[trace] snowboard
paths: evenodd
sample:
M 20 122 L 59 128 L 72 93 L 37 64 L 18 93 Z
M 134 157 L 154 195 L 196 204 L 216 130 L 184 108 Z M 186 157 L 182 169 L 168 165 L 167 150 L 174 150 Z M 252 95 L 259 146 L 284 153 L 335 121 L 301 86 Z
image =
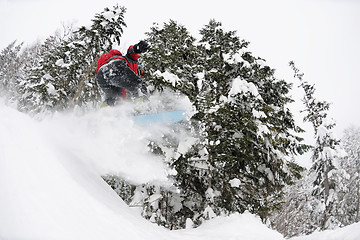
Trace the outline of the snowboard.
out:
M 174 111 L 165 112 L 157 113 L 145 114 L 133 116 L 133 119 L 136 124 L 141 125 L 163 124 L 171 124 L 179 122 L 185 119 L 186 114 L 186 110 L 178 110 Z

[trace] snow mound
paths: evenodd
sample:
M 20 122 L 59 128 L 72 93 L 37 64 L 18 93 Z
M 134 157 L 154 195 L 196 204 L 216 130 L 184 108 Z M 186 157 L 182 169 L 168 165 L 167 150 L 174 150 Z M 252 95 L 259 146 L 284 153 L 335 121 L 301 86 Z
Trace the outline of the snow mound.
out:
M 283 240 L 284 238 L 281 234 L 275 231 L 268 228 L 261 222 L 260 218 L 256 217 L 248 212 L 243 213 L 245 214 L 234 214 L 228 217 L 218 217 L 207 222 L 195 229 L 186 230 L 182 230 L 178 231 L 184 239 L 198 240 L 202 239 L 211 240 L 217 240 L 221 239 L 226 240 L 236 240 L 234 239 L 250 240 L 254 239 L 259 240 Z
M 124 239 L 163 239 L 157 231 L 152 230 L 155 226 L 144 220 L 129 208 L 101 178 L 99 172 L 97 157 L 93 157 L 94 162 L 86 161 L 85 157 L 89 157 L 96 152 L 94 148 L 102 150 L 101 135 L 90 131 L 87 135 L 80 137 L 80 133 L 75 130 L 80 124 L 75 117 L 62 118 L 54 117 L 54 119 L 38 122 L 12 109 L 0 106 L 0 170 L 0 239 L 119 239 L 119 235 Z M 91 124 L 99 121 L 93 122 L 88 119 L 80 122 Z M 159 170 L 152 166 L 153 171 L 162 172 L 164 167 Z M 88 129 L 85 123 L 82 128 Z M 105 166 L 112 165 L 108 161 Z M 98 142 L 98 148 L 93 141 Z M 150 167 L 144 161 L 145 167 Z M 102 165 L 100 169 L 106 169 Z M 148 174 L 146 178 L 152 177 Z
M 296 240 L 359 240 L 360 238 L 360 223 L 356 223 L 345 227 L 334 230 L 328 230 L 321 232 L 316 232 L 310 235 L 307 236 L 295 237 L 291 239 Z

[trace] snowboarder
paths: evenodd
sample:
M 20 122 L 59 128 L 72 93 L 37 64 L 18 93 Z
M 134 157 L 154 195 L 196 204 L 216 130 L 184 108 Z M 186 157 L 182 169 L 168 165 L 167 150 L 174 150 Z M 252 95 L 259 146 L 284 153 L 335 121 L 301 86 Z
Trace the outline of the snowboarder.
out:
M 125 56 L 122 56 L 121 52 L 115 49 L 101 55 L 97 62 L 96 79 L 99 85 L 105 93 L 105 104 L 112 106 L 121 98 L 125 99 L 128 90 L 133 97 L 147 97 L 147 86 L 141 77 L 142 73 L 142 70 L 138 63 L 139 54 L 146 52 L 149 48 L 148 42 L 142 41 L 138 43 L 129 47 Z

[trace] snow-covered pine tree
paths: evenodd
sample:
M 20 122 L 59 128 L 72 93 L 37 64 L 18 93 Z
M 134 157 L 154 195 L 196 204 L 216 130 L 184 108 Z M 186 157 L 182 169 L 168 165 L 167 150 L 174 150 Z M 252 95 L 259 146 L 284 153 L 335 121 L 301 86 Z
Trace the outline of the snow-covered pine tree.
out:
M 52 110 L 56 105 L 60 106 L 59 102 L 62 100 L 66 102 L 66 92 L 60 86 L 66 81 L 62 78 L 57 78 L 62 75 L 63 72 L 56 69 L 55 63 L 63 42 L 59 35 L 55 35 L 48 38 L 40 47 L 39 54 L 33 65 L 25 68 L 25 74 L 23 83 L 19 87 L 19 91 L 21 94 L 18 106 L 19 110 L 33 114 L 48 110 Z
M 270 218 L 271 226 L 287 238 L 305 234 L 309 234 L 315 231 L 319 227 L 313 224 L 316 221 L 318 213 L 314 207 L 317 203 L 312 195 L 314 172 L 310 177 L 308 171 L 304 171 L 302 178 L 297 181 L 294 185 L 289 185 L 285 187 L 284 193 L 284 203 L 281 209 L 273 211 Z
M 280 202 L 283 186 L 292 182 L 294 178 L 299 176 L 300 167 L 286 159 L 289 155 L 302 153 L 307 149 L 307 145 L 299 144 L 302 139 L 292 134 L 302 131 L 294 122 L 292 115 L 286 105 L 292 101 L 287 95 L 291 85 L 274 77 L 274 70 L 265 64 L 264 60 L 253 56 L 246 49 L 248 42 L 242 41 L 237 37 L 235 31 L 226 32 L 221 27 L 221 23 L 212 20 L 199 32 L 202 36 L 200 46 L 205 53 L 203 77 L 200 91 L 199 100 L 195 106 L 198 112 L 192 119 L 200 121 L 204 147 L 208 153 L 207 159 L 211 166 L 211 173 L 207 188 L 215 193 L 214 202 L 216 206 L 214 211 L 219 214 L 223 212 L 227 213 L 249 211 L 258 214 L 265 220 L 269 210 L 275 208 Z
M 344 170 L 337 168 L 342 159 L 345 155 L 343 150 L 340 145 L 340 141 L 334 135 L 332 131 L 336 124 L 334 120 L 328 118 L 329 103 L 325 101 L 319 101 L 314 97 L 315 89 L 314 85 L 310 85 L 307 81 L 303 80 L 303 74 L 296 68 L 294 63 L 290 61 L 290 65 L 294 71 L 296 76 L 300 81 L 305 93 L 303 100 L 305 108 L 306 115 L 303 120 L 312 123 L 315 134 L 315 145 L 313 148 L 312 160 L 313 164 L 310 170 L 309 176 L 314 176 L 312 195 L 315 199 L 312 202 L 314 215 L 313 216 L 314 221 L 313 225 L 322 230 L 342 225 L 337 213 L 340 196 L 338 195 L 347 190 L 340 179 L 344 177 Z
M 20 76 L 19 75 L 19 69 L 21 68 L 19 55 L 20 49 L 21 51 L 22 44 L 16 45 L 16 41 L 14 41 L 1 51 L 0 56 L 0 96 L 6 96 L 7 100 L 13 103 L 17 97 L 17 84 L 19 81 Z
M 29 70 L 27 82 L 22 89 L 23 95 L 22 95 L 20 108 L 26 111 L 32 111 L 36 113 L 44 111 L 51 111 L 63 109 L 79 104 L 94 102 L 100 98 L 100 92 L 95 80 L 96 61 L 102 53 L 111 49 L 114 43 L 120 44 L 120 39 L 123 29 L 126 25 L 124 19 L 125 8 L 116 5 L 112 9 L 106 8 L 100 14 L 96 14 L 90 27 L 81 27 L 75 31 L 70 31 L 66 35 L 61 37 L 57 35 L 49 37 L 42 45 L 41 55 L 38 64 Z
M 315 144 L 312 157 L 313 162 L 313 166 L 303 174 L 303 178 L 297 181 L 295 185 L 287 187 L 285 193 L 285 203 L 281 211 L 275 211 L 271 217 L 271 222 L 276 229 L 287 237 L 291 237 L 302 234 L 309 234 L 318 229 L 329 229 L 339 226 L 345 226 L 354 222 L 357 214 L 358 195 L 353 193 L 358 193 L 356 189 L 357 173 L 358 170 L 354 167 L 358 158 L 356 154 L 359 142 L 356 141 L 356 133 L 353 135 L 348 132 L 342 142 L 348 156 L 343 158 L 344 154 L 339 141 L 335 137 L 331 130 L 335 125 L 334 121 L 328 121 L 328 115 L 329 103 L 319 101 L 314 97 L 315 87 L 307 82 L 303 80 L 303 75 L 295 66 L 293 62 L 289 63 L 295 72 L 295 76 L 300 80 L 302 88 L 306 91 L 303 101 L 305 105 L 306 120 L 312 123 L 315 131 Z
M 204 53 L 198 50 L 194 37 L 190 35 L 186 28 L 174 21 L 170 21 L 161 25 L 155 23 L 147 34 L 147 40 L 151 45 L 150 50 L 141 57 L 141 62 L 144 66 L 146 79 L 153 90 L 158 91 L 168 90 L 173 91 L 173 95 L 182 94 L 186 95 L 192 102 L 197 101 L 197 96 L 199 93 L 199 78 L 198 74 L 202 72 L 202 64 L 198 62 L 204 58 L 199 56 Z M 173 228 L 185 227 L 186 218 L 193 218 L 194 214 L 199 215 L 205 209 L 204 202 L 206 189 L 203 189 L 204 183 L 200 184 L 201 178 L 208 171 L 195 166 L 203 161 L 200 158 L 195 161 L 189 161 L 195 164 L 188 163 L 186 170 L 185 165 L 179 165 L 177 160 L 169 163 L 181 173 L 177 176 L 181 176 L 176 184 L 182 191 L 180 194 L 176 191 L 169 191 L 169 189 L 159 189 L 162 197 L 155 208 L 153 203 L 149 203 L 146 196 L 151 196 L 154 186 L 147 186 L 147 193 L 144 200 L 143 198 L 144 208 L 143 216 L 151 219 L 159 224 Z M 170 151 L 176 154 L 173 155 L 189 154 L 185 152 L 178 153 L 178 142 L 174 140 L 173 136 L 165 136 L 163 142 L 152 143 L 152 149 L 161 154 L 165 154 Z M 187 180 L 190 185 L 186 187 L 182 185 L 182 180 Z M 192 127 L 188 126 L 194 135 L 197 134 Z M 195 218 L 197 225 L 202 223 Z M 187 199 L 182 198 L 189 195 Z M 186 172 L 181 172 L 182 168 Z M 183 160 L 182 156 L 178 159 Z
M 253 57 L 251 53 L 245 50 L 248 43 L 238 38 L 234 31 L 226 32 L 221 27 L 221 23 L 212 20 L 201 31 L 202 39 L 197 44 L 183 26 L 178 25 L 172 21 L 162 27 L 156 26 L 147 36 L 152 47 L 143 59 L 149 73 L 147 77 L 157 89 L 168 87 L 187 96 L 196 110 L 191 122 L 190 131 L 193 135 L 193 143 L 187 152 L 179 152 L 172 165 L 177 170 L 176 183 L 180 190 L 181 206 L 176 214 L 184 219 L 191 218 L 196 224 L 200 224 L 202 220 L 223 213 L 241 212 L 248 210 L 259 215 L 265 220 L 269 210 L 279 205 L 283 186 L 292 182 L 294 178 L 299 177 L 301 169 L 296 163 L 286 160 L 289 155 L 303 153 L 308 147 L 300 143 L 302 139 L 290 133 L 302 131 L 295 125 L 291 112 L 285 107 L 291 100 L 287 95 L 291 85 L 274 77 L 274 70 L 264 64 L 264 60 Z
M 39 41 L 35 43 L 22 49 L 21 54 L 18 59 L 21 66 L 19 70 L 20 79 L 17 85 L 17 91 L 18 95 L 16 99 L 18 109 L 22 111 L 27 111 L 24 106 L 30 106 L 32 105 L 23 104 L 25 103 L 21 101 L 27 100 L 24 97 L 26 87 L 29 83 L 29 73 L 36 69 L 36 66 L 39 66 L 39 62 L 41 61 L 41 57 L 44 49 Z
M 147 34 L 147 41 L 152 44 L 150 51 L 144 54 L 140 60 L 144 67 L 148 84 L 154 88 L 154 90 L 162 90 L 165 88 L 175 89 L 180 92 L 188 96 L 192 101 L 199 91 L 197 83 L 198 78 L 194 74 L 198 72 L 198 68 L 199 64 L 197 62 L 201 53 L 195 48 L 197 48 L 194 44 L 195 38 L 191 36 L 185 27 L 176 23 L 176 22 L 171 19 L 169 23 L 165 23 L 160 28 L 159 24 L 154 24 L 153 26 Z M 163 76 L 163 73 L 169 74 L 176 77 L 167 78 Z M 186 82 L 179 80 L 181 79 L 187 79 Z M 173 81 L 177 78 L 179 81 Z
M 342 144 L 347 154 L 345 160 L 340 163 L 340 167 L 345 170 L 347 174 L 345 178 L 347 181 L 343 184 L 347 187 L 347 191 L 343 194 L 340 208 L 341 212 L 339 218 L 341 219 L 341 223 L 345 226 L 360 221 L 360 129 L 358 128 L 352 127 L 345 130 L 344 138 L 343 136 L 342 140 Z

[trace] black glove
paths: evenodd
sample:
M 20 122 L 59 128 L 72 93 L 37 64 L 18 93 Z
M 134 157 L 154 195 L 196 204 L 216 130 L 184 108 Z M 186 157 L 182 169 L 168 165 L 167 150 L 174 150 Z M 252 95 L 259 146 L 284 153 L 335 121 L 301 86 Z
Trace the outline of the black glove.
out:
M 137 53 L 143 53 L 147 51 L 150 47 L 148 43 L 142 40 L 141 41 L 133 46 L 134 52 Z

